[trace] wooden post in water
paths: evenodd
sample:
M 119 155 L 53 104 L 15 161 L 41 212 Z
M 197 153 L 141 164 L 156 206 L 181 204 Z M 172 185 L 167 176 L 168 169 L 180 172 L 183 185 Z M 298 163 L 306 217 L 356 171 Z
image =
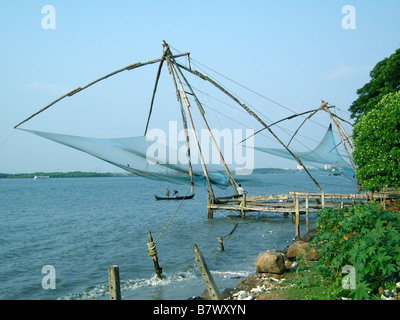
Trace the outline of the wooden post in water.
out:
M 309 196 L 307 195 L 305 200 L 306 212 L 306 233 L 310 232 L 309 231 Z
M 156 247 L 152 237 L 152 235 L 150 231 L 148 233 L 148 241 L 149 239 L 148 246 L 149 255 L 153 260 L 154 266 L 156 274 L 158 278 L 162 278 L 162 269 L 159 265 L 158 263 L 158 259 Z
M 113 265 L 108 267 L 109 287 L 109 300 L 121 300 L 120 280 L 119 273 L 119 268 L 117 265 Z
M 218 240 L 221 251 L 224 251 L 223 237 L 217 237 L 217 241 Z
M 195 257 L 195 261 L 198 268 L 205 283 L 211 299 L 214 300 L 221 300 L 222 298 L 218 289 L 211 274 L 201 253 L 196 244 L 193 245 L 193 250 Z
M 296 205 L 296 209 L 295 216 L 296 217 L 295 222 L 295 235 L 296 237 L 300 236 L 300 231 L 299 214 L 299 199 L 296 195 L 295 201 Z
M 213 199 L 209 192 L 207 194 L 207 218 L 209 219 L 213 219 L 213 209 L 209 207 L 213 204 Z
M 247 204 L 246 198 L 246 194 L 244 192 L 242 195 L 242 201 L 240 205 L 241 207 L 241 217 L 244 218 L 245 216 L 245 208 Z

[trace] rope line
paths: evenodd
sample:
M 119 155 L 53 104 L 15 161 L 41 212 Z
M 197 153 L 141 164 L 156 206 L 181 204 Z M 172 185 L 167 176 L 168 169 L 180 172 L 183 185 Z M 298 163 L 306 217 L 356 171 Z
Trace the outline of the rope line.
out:
M 148 248 L 149 256 L 152 257 L 157 255 L 157 251 L 156 249 L 155 242 L 153 241 L 151 241 L 147 243 Z
M 184 198 L 183 198 L 175 211 L 173 215 L 168 222 L 161 232 L 160 234 L 154 242 L 154 245 L 159 240 L 175 216 L 183 203 L 184 200 L 188 193 L 191 188 L 190 185 L 186 193 Z

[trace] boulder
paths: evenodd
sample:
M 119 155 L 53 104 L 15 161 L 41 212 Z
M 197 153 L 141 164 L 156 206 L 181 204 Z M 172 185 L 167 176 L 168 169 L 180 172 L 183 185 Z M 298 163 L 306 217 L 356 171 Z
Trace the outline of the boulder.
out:
M 298 257 L 302 256 L 306 259 L 311 261 L 318 260 L 319 256 L 315 249 L 311 247 L 309 247 L 310 243 L 309 242 L 301 241 L 297 241 L 293 242 L 290 246 L 288 246 L 286 253 L 288 259 L 294 260 Z
M 310 229 L 305 235 L 296 237 L 295 241 L 298 241 L 311 242 L 314 237 L 315 237 L 318 232 L 317 229 Z
M 284 273 L 286 269 L 284 257 L 282 253 L 277 253 L 263 252 L 258 255 L 254 262 L 256 269 L 257 273 L 271 273 L 280 274 Z
M 257 286 L 259 284 L 259 280 L 256 274 L 249 274 L 246 278 L 242 279 L 235 287 L 236 290 L 243 291 L 241 290 L 249 291 L 253 288 Z

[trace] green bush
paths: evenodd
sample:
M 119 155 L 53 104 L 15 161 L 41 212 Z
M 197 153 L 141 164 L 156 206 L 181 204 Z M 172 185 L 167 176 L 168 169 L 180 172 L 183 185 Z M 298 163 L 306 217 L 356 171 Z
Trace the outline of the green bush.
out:
M 313 266 L 313 270 L 334 281 L 340 288 L 342 277 L 342 268 L 347 265 L 354 266 L 356 273 L 356 289 L 346 290 L 351 298 L 358 299 L 370 298 L 377 294 L 380 287 L 389 288 L 398 276 L 400 271 L 400 215 L 382 210 L 377 204 L 371 203 L 369 204 L 358 204 L 348 210 L 341 210 L 330 208 L 325 208 L 319 212 L 316 222 L 318 233 L 311 243 L 318 251 L 322 257 Z
M 353 136 L 355 149 L 353 153 L 353 158 L 357 167 L 356 172 L 356 176 L 358 181 L 365 189 L 373 191 L 381 190 L 386 187 L 400 188 L 400 91 L 398 92 L 384 96 L 372 111 L 361 117 L 359 119 L 353 129 Z

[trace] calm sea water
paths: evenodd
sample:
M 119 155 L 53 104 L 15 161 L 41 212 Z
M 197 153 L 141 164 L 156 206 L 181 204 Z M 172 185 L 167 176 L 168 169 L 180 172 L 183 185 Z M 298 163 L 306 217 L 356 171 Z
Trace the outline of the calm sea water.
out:
M 205 286 L 195 264 L 192 245 L 197 244 L 205 259 L 220 290 L 233 286 L 238 283 L 240 277 L 255 272 L 254 260 L 261 251 L 283 249 L 293 240 L 295 229 L 291 217 L 285 217 L 281 214 L 260 215 L 254 214 L 244 219 L 233 217 L 238 226 L 232 235 L 224 239 L 225 251 L 219 251 L 217 237 L 227 235 L 233 228 L 231 221 L 216 212 L 213 219 L 206 219 L 206 186 L 196 186 L 194 199 L 184 201 L 170 224 L 157 243 L 159 262 L 165 278 L 161 280 L 155 277 L 153 263 L 147 252 L 147 234 L 150 229 L 155 240 L 178 208 L 180 201 L 155 201 L 154 194 L 164 195 L 166 188 L 179 188 L 181 194 L 186 192 L 186 187 L 176 186 L 139 177 L 117 177 L 113 178 L 86 178 L 33 180 L 29 179 L 13 180 L 0 180 L 0 299 L 108 299 L 108 265 L 119 265 L 121 282 L 122 299 L 184 299 L 202 294 Z M 284 173 L 280 174 L 260 174 L 242 178 L 241 182 L 250 195 L 285 193 L 291 191 L 317 191 L 305 173 Z M 341 177 L 329 176 L 324 173 L 317 173 L 324 191 L 355 192 L 354 184 Z M 44 289 L 41 282 L 48 273 L 42 273 L 42 267 L 52 265 L 55 271 L 55 289 Z M 233 194 L 230 189 L 215 189 L 217 196 Z M 306 223 L 302 215 L 301 228 L 304 233 Z M 311 223 L 316 218 L 311 214 Z

